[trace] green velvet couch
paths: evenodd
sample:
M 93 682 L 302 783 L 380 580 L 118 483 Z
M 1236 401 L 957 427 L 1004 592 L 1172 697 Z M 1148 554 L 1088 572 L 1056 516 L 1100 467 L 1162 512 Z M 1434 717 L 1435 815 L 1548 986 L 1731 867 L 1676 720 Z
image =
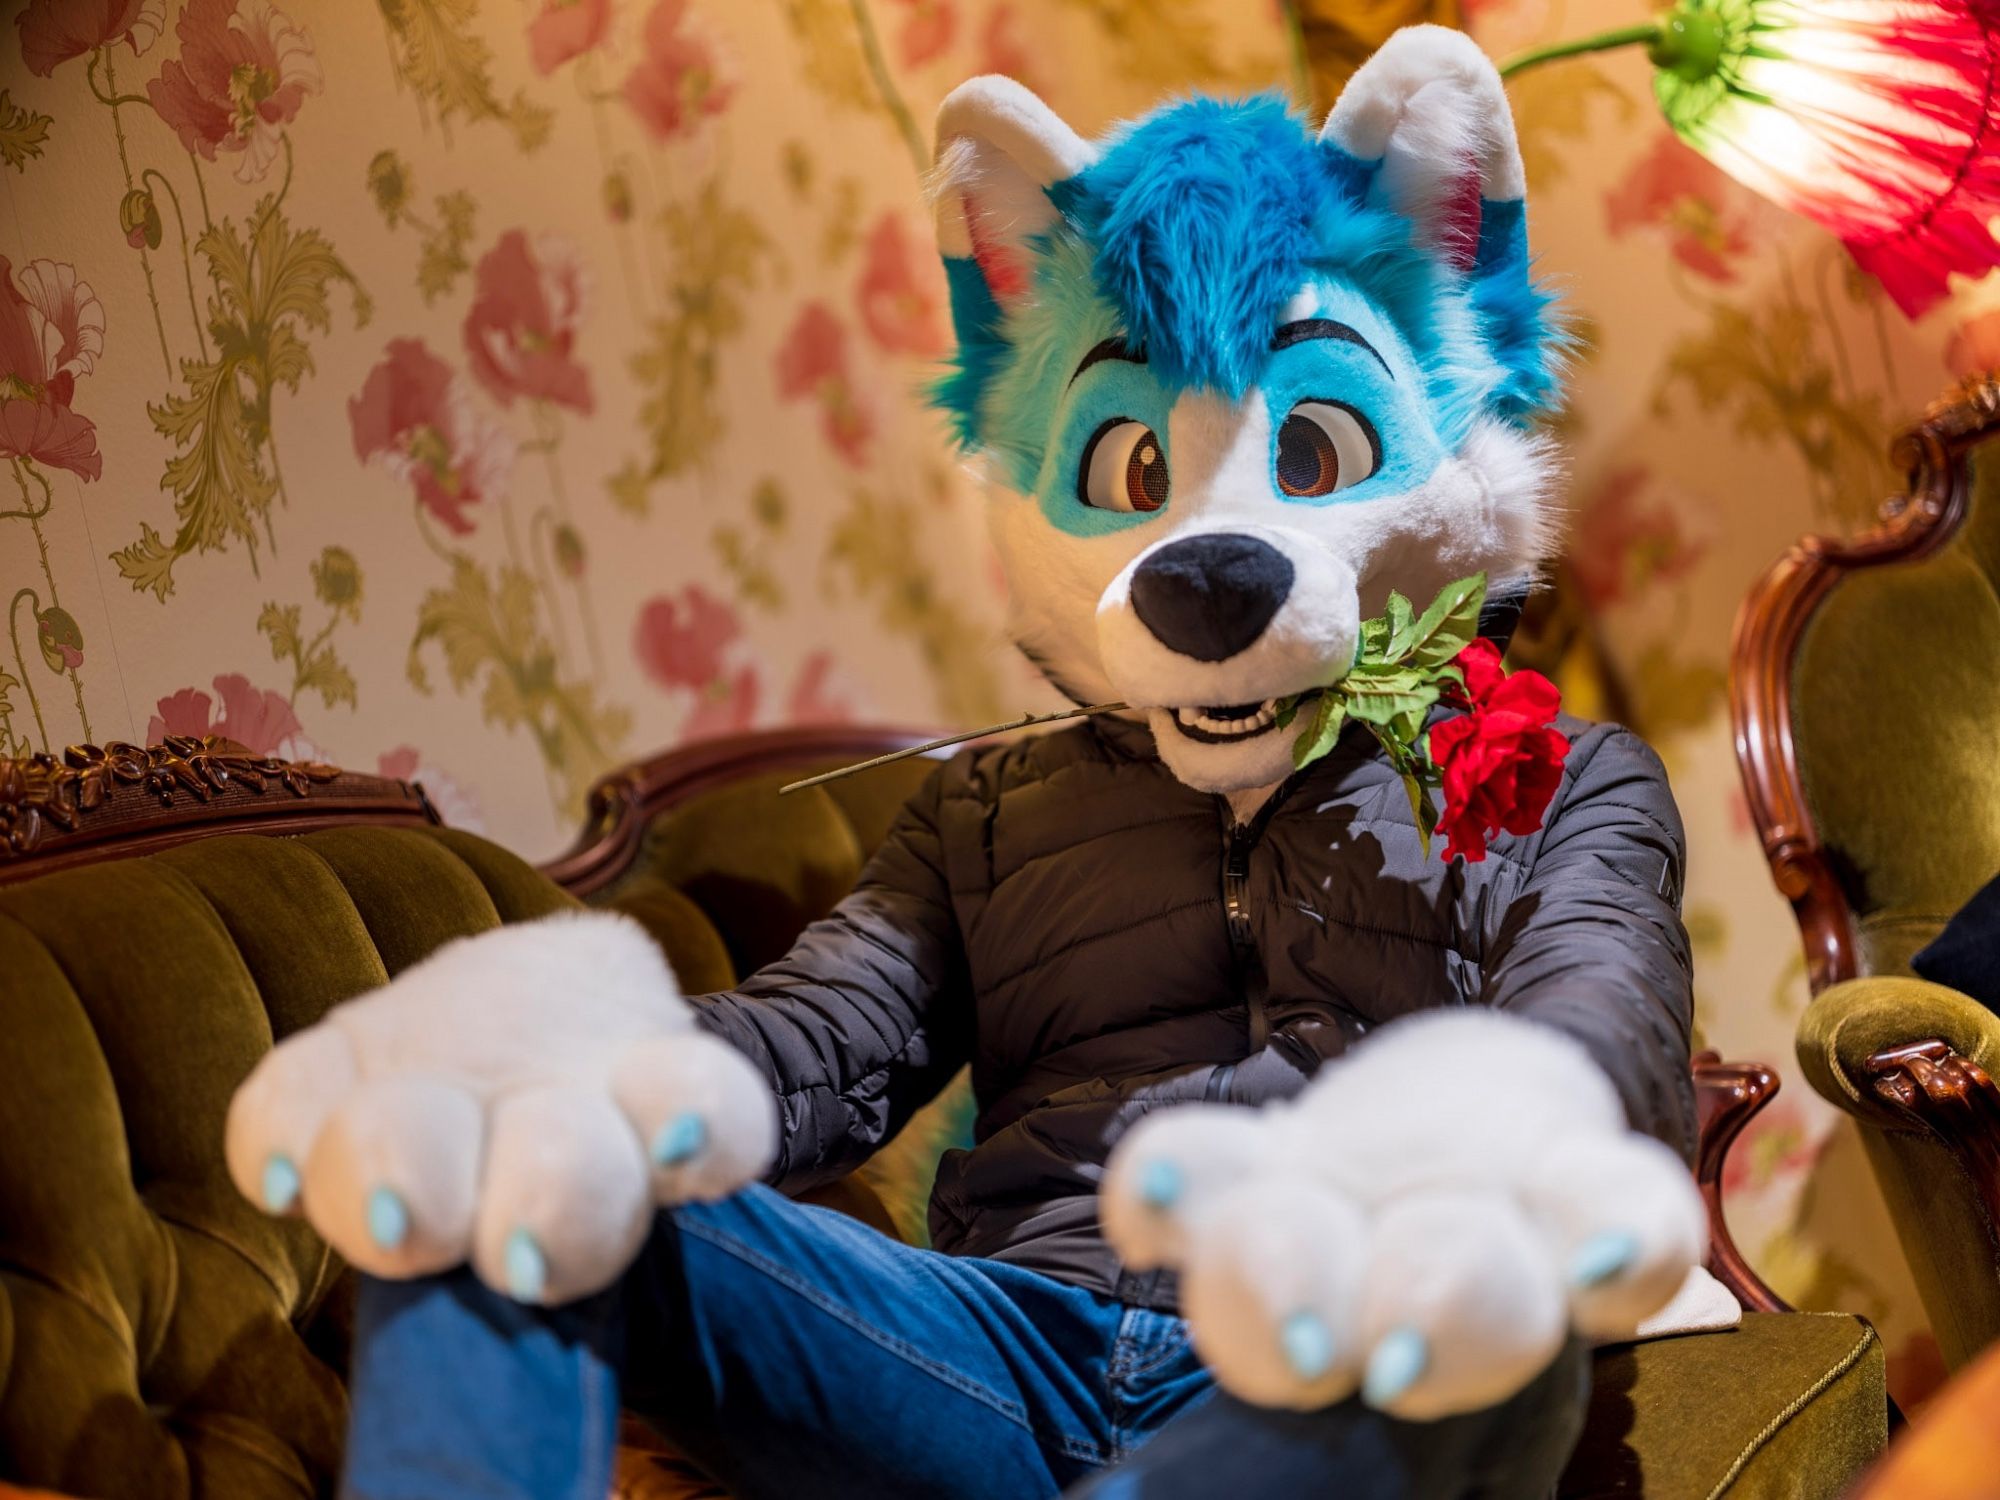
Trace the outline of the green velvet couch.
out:
M 0 1480 L 108 1500 L 327 1495 L 340 1461 L 352 1278 L 301 1221 L 273 1221 L 236 1196 L 222 1166 L 222 1122 L 230 1093 L 266 1047 L 346 998 L 379 984 L 449 939 L 589 900 L 630 910 L 660 937 L 690 988 L 717 986 L 775 954 L 848 887 L 922 765 L 778 801 L 784 774 L 882 748 L 883 736 L 834 731 L 769 734 L 673 754 L 605 782 L 579 847 L 541 872 L 480 838 L 436 826 L 416 789 L 316 767 L 284 766 L 215 742 L 73 751 L 69 762 L 0 762 Z M 1572 1496 L 1833 1496 L 1884 1442 L 1884 1358 L 1870 1328 L 1851 1316 L 1757 1313 L 1738 1331 L 1668 1340 L 1600 1354 L 1590 1428 L 1562 1491 Z M 863 1173 L 846 1203 L 888 1231 L 921 1235 L 920 1206 L 937 1150 L 968 1127 L 962 1082 Z M 642 1468 L 630 1482 L 663 1494 L 665 1479 Z
M 1798 1062 L 1813 1087 L 1853 1119 L 1893 1219 L 1947 1367 L 1957 1369 L 2000 1336 L 2000 1088 L 2000 1017 L 1964 995 L 1914 977 L 1909 961 L 1977 889 L 2000 873 L 2000 447 L 2000 382 L 1972 380 L 1900 441 L 1900 458 L 1912 477 L 1911 492 L 1890 502 L 1883 527 L 1845 545 L 1811 537 L 1790 551 L 1747 598 L 1738 626 L 1731 680 L 1738 744 L 1749 800 L 1778 884 L 1798 912 L 1814 995 L 1797 1033 Z

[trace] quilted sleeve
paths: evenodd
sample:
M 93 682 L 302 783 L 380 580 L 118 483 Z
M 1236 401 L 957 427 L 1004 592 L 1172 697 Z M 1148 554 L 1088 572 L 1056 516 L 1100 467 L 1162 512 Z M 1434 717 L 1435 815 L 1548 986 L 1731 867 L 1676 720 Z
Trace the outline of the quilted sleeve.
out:
M 1693 1003 L 1690 944 L 1679 914 L 1685 867 L 1685 837 L 1664 768 L 1652 749 L 1622 727 L 1600 726 L 1582 731 L 1572 747 L 1568 775 L 1541 835 L 1538 855 L 1522 894 L 1509 905 L 1487 950 L 1483 999 L 1495 1007 L 1563 1031 L 1585 1047 L 1614 1082 L 1633 1128 L 1657 1137 L 1691 1160 L 1697 1137 L 1691 1070 Z
M 701 1022 L 767 1072 L 781 1107 L 781 1146 L 768 1180 L 791 1191 L 842 1176 L 891 1139 L 910 1115 L 931 1099 L 970 1057 L 972 1008 L 963 946 L 946 876 L 940 810 L 950 765 L 935 771 L 904 809 L 852 892 L 828 916 L 806 928 L 786 956 L 752 975 L 731 991 L 693 998 Z

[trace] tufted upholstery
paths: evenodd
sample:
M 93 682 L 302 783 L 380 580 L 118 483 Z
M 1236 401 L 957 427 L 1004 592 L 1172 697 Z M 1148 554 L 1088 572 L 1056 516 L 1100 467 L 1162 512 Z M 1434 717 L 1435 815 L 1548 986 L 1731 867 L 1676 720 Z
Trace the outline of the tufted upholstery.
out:
M 479 839 L 441 830 L 353 828 L 288 839 L 236 836 L 199 841 L 160 854 L 74 869 L 0 890 L 0 1338 L 0 1444 L 8 1477 L 102 1497 L 314 1495 L 331 1489 L 342 1437 L 349 1278 L 301 1220 L 269 1220 L 235 1193 L 221 1159 L 222 1122 L 232 1090 L 266 1048 L 342 999 L 381 983 L 449 938 L 555 910 L 569 899 L 523 863 Z

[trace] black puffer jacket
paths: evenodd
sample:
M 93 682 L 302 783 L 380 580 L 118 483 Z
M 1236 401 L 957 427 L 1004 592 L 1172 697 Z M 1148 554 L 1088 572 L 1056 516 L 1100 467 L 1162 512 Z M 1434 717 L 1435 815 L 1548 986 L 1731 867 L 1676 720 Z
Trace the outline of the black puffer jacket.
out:
M 738 990 L 699 1001 L 705 1023 L 767 1069 L 783 1104 L 784 1148 L 773 1179 L 790 1186 L 827 1178 L 858 1165 L 969 1060 L 979 1110 L 975 1146 L 943 1161 L 930 1210 L 935 1244 L 948 1252 L 1001 1258 L 1138 1303 L 1172 1305 L 1170 1281 L 1123 1274 L 1097 1228 L 1095 1191 L 1112 1144 L 1146 1109 L 1186 1099 L 1260 1103 L 1296 1092 L 1321 1063 L 1400 1015 L 1430 1007 L 1484 1003 L 1562 1030 L 1589 1048 L 1618 1088 L 1634 1126 L 1689 1154 L 1692 1144 L 1690 949 L 1678 916 L 1684 837 L 1660 762 L 1625 730 L 1564 721 L 1573 743 L 1563 783 L 1540 833 L 1497 839 L 1480 865 L 1424 856 L 1404 789 L 1363 730 L 1288 782 L 1248 827 L 1237 827 L 1224 800 L 1184 788 L 1160 763 L 1144 728 L 1098 719 L 1087 726 L 963 754 L 938 769 L 908 806 L 850 897 Z

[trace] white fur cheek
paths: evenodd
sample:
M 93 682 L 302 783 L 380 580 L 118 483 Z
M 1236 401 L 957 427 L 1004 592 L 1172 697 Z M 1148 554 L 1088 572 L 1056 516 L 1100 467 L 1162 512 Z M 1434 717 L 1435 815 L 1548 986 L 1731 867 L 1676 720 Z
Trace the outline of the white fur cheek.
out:
M 1097 603 L 1111 582 L 1148 543 L 1148 528 L 1136 527 L 1093 538 L 1071 536 L 1050 524 L 1033 499 L 996 486 L 989 499 L 989 531 L 1008 586 L 1009 632 L 1016 644 L 1060 690 L 1094 704 L 1108 701 L 1115 695 L 1099 657 L 1096 618 Z
M 1475 423 L 1461 449 L 1461 458 L 1483 485 L 1486 526 L 1494 557 L 1507 559 L 1504 566 L 1488 568 L 1494 577 L 1512 580 L 1531 578 L 1554 553 L 1560 540 L 1563 516 L 1555 496 L 1563 471 L 1559 447 L 1552 438 L 1491 419 Z
M 1560 472 L 1552 442 L 1501 423 L 1484 420 L 1474 426 L 1458 454 L 1441 462 L 1423 483 L 1399 495 L 1327 508 L 1306 525 L 1323 546 L 1350 560 L 1360 578 L 1360 606 L 1364 617 L 1380 613 L 1393 589 L 1422 607 L 1444 585 L 1479 572 L 1487 573 L 1491 592 L 1533 581 L 1557 540 L 1561 525 L 1552 494 Z

